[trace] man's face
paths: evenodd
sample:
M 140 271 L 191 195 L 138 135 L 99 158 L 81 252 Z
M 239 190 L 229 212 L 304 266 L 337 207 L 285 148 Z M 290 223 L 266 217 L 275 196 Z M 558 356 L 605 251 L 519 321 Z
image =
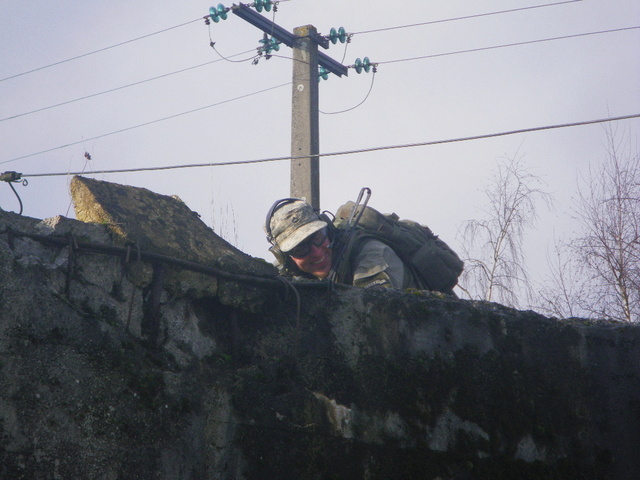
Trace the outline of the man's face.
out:
M 332 262 L 332 249 L 328 247 L 330 242 L 327 234 L 326 229 L 322 229 L 309 237 L 288 253 L 299 269 L 320 279 L 326 278 L 331 270 Z

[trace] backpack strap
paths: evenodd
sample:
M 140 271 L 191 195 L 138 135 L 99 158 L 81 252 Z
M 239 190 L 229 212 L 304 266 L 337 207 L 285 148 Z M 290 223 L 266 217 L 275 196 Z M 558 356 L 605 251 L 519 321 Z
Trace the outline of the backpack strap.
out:
M 351 258 L 355 247 L 359 244 L 361 235 L 361 230 L 353 230 L 349 232 L 342 228 L 335 228 L 335 237 L 333 243 L 333 261 L 332 268 L 329 275 L 329 280 L 336 283 L 351 284 L 353 275 L 351 267 Z

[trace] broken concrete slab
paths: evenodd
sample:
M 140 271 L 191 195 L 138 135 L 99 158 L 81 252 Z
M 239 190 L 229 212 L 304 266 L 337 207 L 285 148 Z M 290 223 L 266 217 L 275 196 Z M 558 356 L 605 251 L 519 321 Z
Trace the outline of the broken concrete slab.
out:
M 199 214 L 189 209 L 179 198 L 159 194 L 146 189 L 75 176 L 71 183 L 71 192 L 77 220 L 106 224 L 116 236 L 115 240 L 119 239 L 124 243 L 138 244 L 142 249 L 218 267 L 234 273 L 247 273 L 264 276 L 271 276 L 276 273 L 274 267 L 241 251 L 219 236 L 199 218 Z
M 274 277 L 277 273 L 275 267 L 261 259 L 257 259 L 241 251 L 219 236 L 200 219 L 198 214 L 190 209 L 178 198 L 159 194 L 146 189 L 75 176 L 72 180 L 70 188 L 77 219 L 84 222 L 92 222 L 106 225 L 112 233 L 115 243 L 132 245 L 140 249 L 210 266 L 232 273 L 266 277 Z M 181 272 L 180 276 L 172 279 L 171 283 L 178 283 L 180 290 L 185 291 L 215 293 L 216 287 L 213 278 L 190 272 Z

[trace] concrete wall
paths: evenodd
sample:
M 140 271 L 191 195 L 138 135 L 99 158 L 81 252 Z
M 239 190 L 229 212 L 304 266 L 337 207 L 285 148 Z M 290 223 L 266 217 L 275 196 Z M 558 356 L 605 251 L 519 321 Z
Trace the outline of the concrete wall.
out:
M 0 211 L 0 478 L 5 479 L 463 479 L 640 479 L 640 329 L 635 325 L 580 320 L 560 321 L 491 304 L 441 298 L 424 292 L 368 291 L 338 285 L 332 290 L 301 285 L 294 291 L 277 282 L 256 285 L 197 274 L 199 282 L 216 284 L 213 290 L 187 288 L 184 281 L 160 282 L 150 263 L 76 248 L 82 241 L 110 244 L 113 235 L 107 226 L 59 218 L 40 221 Z M 14 232 L 68 238 L 68 245 L 49 245 Z M 179 274 L 179 267 L 166 267 L 168 274 Z

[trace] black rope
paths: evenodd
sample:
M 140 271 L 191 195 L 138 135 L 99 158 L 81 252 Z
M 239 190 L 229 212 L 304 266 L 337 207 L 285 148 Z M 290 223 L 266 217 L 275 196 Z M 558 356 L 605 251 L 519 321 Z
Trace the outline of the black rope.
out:
M 22 180 L 22 174 L 14 171 L 8 171 L 0 174 L 0 181 L 4 181 L 8 183 L 19 202 L 20 208 L 18 215 L 22 215 L 23 209 L 23 204 L 21 199 L 19 195 L 14 187 L 12 183 L 16 183 L 22 181 L 23 185 L 27 185 L 28 183 L 26 179 Z
M 278 281 L 282 282 L 285 287 L 285 302 L 286 300 L 290 289 L 293 292 L 296 298 L 296 332 L 294 346 L 295 352 L 295 356 L 297 359 L 299 352 L 300 348 L 301 314 L 301 302 L 300 295 L 298 291 L 292 281 L 282 276 L 276 277 Z
M 301 302 L 299 293 L 291 280 L 281 276 L 276 277 L 276 279 L 282 283 L 285 287 L 285 299 L 287 298 L 289 290 L 293 292 L 296 298 L 296 327 L 299 328 L 300 321 Z
M 75 254 L 77 246 L 75 239 L 71 232 L 67 237 L 68 258 L 67 267 L 66 277 L 65 282 L 65 295 L 68 300 L 70 297 L 70 291 L 72 278 L 75 267 Z
M 131 255 L 131 248 L 132 244 L 128 243 L 126 246 L 126 254 L 122 261 L 123 265 L 122 266 L 120 281 L 120 289 L 122 289 L 122 283 L 126 272 L 128 273 L 130 268 L 131 262 L 130 253 Z M 136 288 L 132 288 L 129 300 L 127 319 L 126 324 L 126 328 L 127 332 L 130 332 L 130 324 L 132 316 L 134 303 L 135 298 Z M 135 245 L 137 249 L 138 255 L 138 263 L 140 260 L 140 246 L 136 243 Z
M 20 207 L 20 211 L 19 209 L 18 215 L 22 215 L 23 209 L 23 204 L 20 197 L 12 183 L 8 183 L 15 195 L 18 200 Z
M 138 259 L 151 262 L 155 261 L 226 280 L 270 288 L 282 287 L 282 280 L 280 276 L 276 275 L 268 277 L 233 273 L 215 267 L 162 254 L 142 250 L 136 244 Z M 84 241 L 78 241 L 74 239 L 73 245 L 75 250 L 116 256 L 127 259 L 130 254 L 130 248 Z M 4 231 L 0 231 L 0 234 L 6 233 L 10 235 L 10 241 L 16 237 L 23 237 L 32 239 L 42 243 L 62 247 L 69 246 L 69 237 L 43 235 L 17 231 L 8 228 Z M 297 288 L 326 289 L 327 283 L 323 281 L 288 281 Z

